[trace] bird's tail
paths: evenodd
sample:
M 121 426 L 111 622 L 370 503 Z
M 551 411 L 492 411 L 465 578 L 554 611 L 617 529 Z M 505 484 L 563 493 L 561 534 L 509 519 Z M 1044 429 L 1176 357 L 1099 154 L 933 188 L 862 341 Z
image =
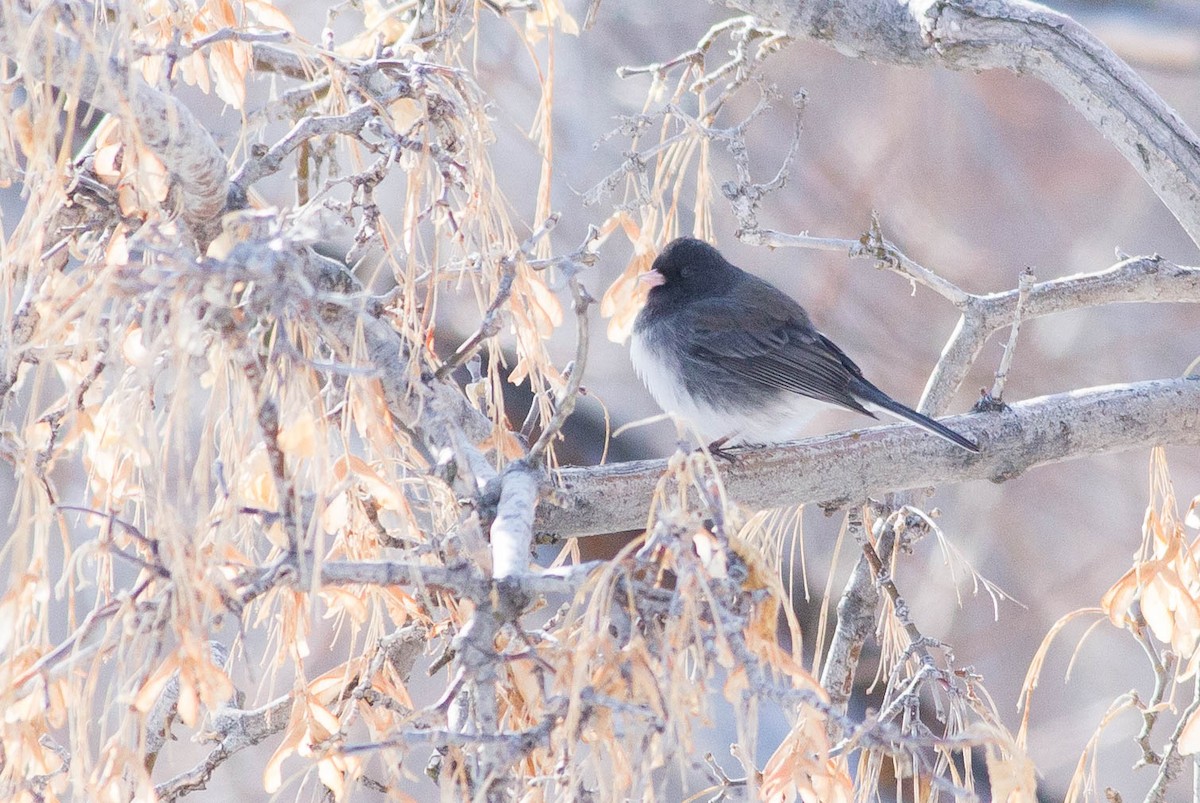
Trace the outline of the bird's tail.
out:
M 907 420 L 973 453 L 981 452 L 977 444 L 938 422 L 898 402 L 879 389 L 861 379 L 851 391 L 865 404 L 882 409 L 896 416 Z

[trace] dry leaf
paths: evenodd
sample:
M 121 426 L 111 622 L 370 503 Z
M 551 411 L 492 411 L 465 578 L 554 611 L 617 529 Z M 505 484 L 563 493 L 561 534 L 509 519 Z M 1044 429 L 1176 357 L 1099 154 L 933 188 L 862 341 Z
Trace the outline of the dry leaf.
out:
M 541 40 L 544 36 L 544 32 L 556 26 L 568 35 L 579 36 L 579 25 L 572 15 L 567 12 L 561 0 L 544 0 L 541 3 L 528 9 L 525 13 L 525 37 L 528 42 L 535 43 Z
M 233 486 L 238 504 L 243 507 L 273 512 L 278 509 L 277 490 L 265 444 L 258 444 L 238 467 L 234 475 Z
M 10 124 L 19 146 L 27 158 L 33 158 L 41 153 L 36 135 L 36 128 L 33 123 L 30 105 L 27 101 L 10 113 Z
M 325 587 L 320 590 L 320 596 L 324 599 L 328 609 L 323 618 L 329 619 L 340 614 L 345 614 L 353 621 L 359 624 L 365 623 L 368 619 L 369 611 L 366 600 L 359 594 L 346 588 L 336 587 Z
M 1139 588 L 1139 574 L 1137 569 L 1130 569 L 1102 596 L 1100 605 L 1114 626 L 1120 628 L 1125 626 L 1130 608 L 1136 598 Z
M 1038 799 L 1037 795 L 1036 768 L 1031 759 L 1010 743 L 1004 752 L 991 744 L 986 751 L 986 762 L 993 803 L 1036 803 Z
M 306 735 L 304 716 L 306 706 L 303 700 L 294 699 L 290 718 L 281 742 L 267 762 L 263 772 L 263 788 L 269 794 L 273 794 L 279 790 L 282 784 L 281 768 L 284 760 L 292 754 L 296 752 Z
M 312 457 L 317 452 L 317 420 L 309 409 L 303 409 L 298 411 L 287 421 L 281 425 L 278 437 L 279 445 L 285 453 L 298 457 Z

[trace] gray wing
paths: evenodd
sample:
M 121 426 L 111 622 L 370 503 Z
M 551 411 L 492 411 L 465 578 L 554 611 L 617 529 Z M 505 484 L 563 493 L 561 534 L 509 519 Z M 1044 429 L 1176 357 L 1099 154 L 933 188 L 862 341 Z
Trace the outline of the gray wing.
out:
M 756 307 L 750 318 L 736 313 L 727 299 L 713 298 L 693 303 L 689 309 L 693 356 L 733 374 L 767 386 L 796 393 L 872 415 L 858 400 L 856 390 L 867 383 L 857 365 L 834 344 L 813 328 L 802 308 L 789 299 L 783 304 L 777 296 Z

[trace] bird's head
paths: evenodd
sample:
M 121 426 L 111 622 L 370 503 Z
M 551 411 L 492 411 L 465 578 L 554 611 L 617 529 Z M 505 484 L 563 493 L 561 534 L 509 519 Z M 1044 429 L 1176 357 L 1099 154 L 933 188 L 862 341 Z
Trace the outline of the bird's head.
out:
M 639 280 L 650 287 L 650 300 L 671 297 L 700 298 L 724 292 L 738 277 L 740 270 L 727 261 L 715 248 L 702 240 L 682 236 L 667 244 L 655 260 L 650 270 L 640 275 Z

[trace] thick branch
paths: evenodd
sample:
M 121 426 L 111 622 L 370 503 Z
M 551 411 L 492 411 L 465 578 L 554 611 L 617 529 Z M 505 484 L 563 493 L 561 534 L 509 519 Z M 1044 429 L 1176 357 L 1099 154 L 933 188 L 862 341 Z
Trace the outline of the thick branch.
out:
M 322 564 L 320 578 L 323 585 L 339 585 L 424 586 L 438 588 L 452 592 L 461 598 L 484 600 L 491 593 L 492 585 L 472 564 L 465 561 L 449 566 L 439 566 L 380 560 L 376 561 L 327 561 Z M 521 578 L 522 591 L 532 594 L 575 594 L 598 565 L 595 561 L 543 570 L 525 575 Z
M 490 529 L 490 538 L 492 557 L 492 574 L 498 580 L 520 577 L 528 572 L 534 535 L 533 526 L 539 496 L 538 479 L 534 472 L 523 463 L 518 463 L 505 473 L 501 480 L 501 488 L 497 514 Z
M 984 479 L 1000 483 L 1034 467 L 1086 456 L 1161 444 L 1200 444 L 1200 380 L 1176 379 L 1097 388 L 1049 396 L 1018 403 L 1002 413 L 957 416 L 945 420 L 949 426 L 979 441 L 984 452 L 973 457 L 909 425 L 880 427 L 853 434 L 813 438 L 782 447 L 733 451 L 736 458 L 723 475 L 730 497 L 752 507 L 766 508 L 805 503 L 843 503 L 886 492 Z M 536 525 L 539 532 L 560 538 L 612 532 L 644 526 L 646 510 L 657 482 L 667 466 L 665 459 L 587 468 L 564 468 L 554 475 L 561 488 L 561 506 L 542 505 Z
M 102 61 L 85 51 L 80 39 L 53 35 L 53 14 L 45 16 L 40 24 L 35 25 L 11 3 L 0 4 L 0 53 L 16 62 L 27 76 L 50 84 L 108 113 L 124 119 L 132 118 L 143 141 L 159 157 L 175 179 L 174 184 L 182 199 L 182 217 L 193 228 L 204 228 L 225 208 L 228 183 L 226 159 L 205 126 L 179 101 L 149 86 L 136 74 L 122 68 L 113 60 Z
M 836 626 L 829 652 L 822 667 L 821 686 L 828 693 L 832 709 L 845 715 L 853 691 L 855 675 L 865 642 L 875 631 L 879 593 L 874 582 L 875 577 L 872 568 L 864 556 L 857 561 L 837 606 Z M 847 525 L 855 534 L 856 542 L 865 542 L 861 512 L 851 509 Z M 836 718 L 830 718 L 827 723 L 832 742 L 841 738 L 842 723 Z
M 1066 15 L 1023 0 L 916 0 L 906 3 L 875 0 L 726 0 L 728 5 L 753 14 L 793 35 L 825 41 L 842 53 L 877 62 L 910 66 L 939 66 L 956 70 L 1006 69 L 1038 77 L 1060 93 L 1124 155 L 1176 217 L 1193 241 L 1200 245 L 1200 145 L 1194 132 L 1134 71 L 1087 30 Z

